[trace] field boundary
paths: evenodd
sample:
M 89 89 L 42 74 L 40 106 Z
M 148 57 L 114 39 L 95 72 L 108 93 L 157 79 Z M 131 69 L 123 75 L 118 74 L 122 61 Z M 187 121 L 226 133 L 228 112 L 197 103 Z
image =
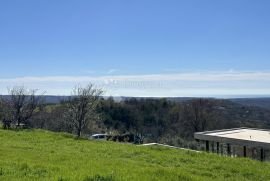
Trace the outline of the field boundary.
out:
M 201 151 L 195 150 L 184 148 L 173 146 L 164 144 L 156 143 L 146 143 L 148 144 L 143 144 L 138 146 L 156 146 L 154 145 L 166 147 L 170 148 L 183 150 L 197 152 L 197 153 L 201 153 Z

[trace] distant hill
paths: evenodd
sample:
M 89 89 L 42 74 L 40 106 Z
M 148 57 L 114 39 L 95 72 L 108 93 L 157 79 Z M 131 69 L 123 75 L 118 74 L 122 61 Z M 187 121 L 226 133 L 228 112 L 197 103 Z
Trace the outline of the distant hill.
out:
M 45 98 L 44 99 L 45 103 L 50 104 L 57 104 L 61 102 L 61 100 L 65 100 L 69 98 L 69 96 L 58 96 L 46 95 L 41 97 Z M 10 95 L 2 95 L 2 97 L 6 98 L 10 98 Z
M 241 105 L 251 107 L 258 107 L 268 109 L 270 109 L 270 97 L 266 97 L 264 98 L 227 98 L 223 100 L 227 100 L 228 100 Z M 164 98 L 170 101 L 177 102 L 182 102 L 194 99 L 197 99 L 197 97 L 166 97 Z M 126 100 L 131 98 L 132 97 L 115 97 L 113 98 L 117 101 L 121 101 Z M 145 97 L 147 98 L 139 97 L 134 97 L 132 98 L 140 99 L 160 99 L 162 98 L 154 97 Z M 210 97 L 208 98 L 213 99 L 221 100 L 223 99 L 218 98 Z
M 258 107 L 268 109 L 270 109 L 270 97 L 265 97 L 267 98 L 231 98 L 225 99 L 232 101 L 232 102 L 240 104 L 244 106 L 254 107 Z M 43 96 L 46 103 L 49 104 L 57 104 L 61 102 L 61 100 L 65 100 L 69 98 L 69 96 L 60 96 L 46 95 L 44 96 Z M 138 99 L 163 99 L 159 97 L 133 97 L 118 96 L 112 98 L 117 102 L 119 102 L 133 98 Z M 165 97 L 167 100 L 175 102 L 182 102 L 194 99 L 197 99 L 194 97 Z M 104 96 L 105 100 L 106 99 L 110 97 Z M 5 98 L 5 96 L 8 97 L 8 95 L 3 95 Z
M 233 102 L 246 106 L 252 106 L 259 107 L 267 109 L 270 109 L 270 98 L 237 98 L 233 99 L 228 99 L 231 100 Z

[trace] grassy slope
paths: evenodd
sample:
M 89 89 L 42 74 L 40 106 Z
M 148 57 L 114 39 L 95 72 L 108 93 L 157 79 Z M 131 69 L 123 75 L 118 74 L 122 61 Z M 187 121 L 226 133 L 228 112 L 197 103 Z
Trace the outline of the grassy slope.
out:
M 131 145 L 108 142 L 99 142 L 84 140 L 74 140 L 71 135 L 55 133 L 37 130 L 33 131 L 8 131 L 0 130 L 0 180 L 74 180 L 93 180 L 98 178 L 106 180 L 185 180 L 270 180 L 270 164 L 246 159 L 222 157 L 214 154 L 200 153 L 157 147 L 142 147 Z

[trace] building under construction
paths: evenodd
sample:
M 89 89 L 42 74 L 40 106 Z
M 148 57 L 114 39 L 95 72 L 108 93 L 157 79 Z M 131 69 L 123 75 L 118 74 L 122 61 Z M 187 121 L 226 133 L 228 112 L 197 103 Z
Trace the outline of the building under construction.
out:
M 235 157 L 247 157 L 264 161 L 270 159 L 270 130 L 257 129 L 253 128 L 236 128 L 234 129 L 217 130 L 213 131 L 199 132 L 195 133 L 194 137 L 200 143 L 205 151 L 212 152 L 224 155 Z

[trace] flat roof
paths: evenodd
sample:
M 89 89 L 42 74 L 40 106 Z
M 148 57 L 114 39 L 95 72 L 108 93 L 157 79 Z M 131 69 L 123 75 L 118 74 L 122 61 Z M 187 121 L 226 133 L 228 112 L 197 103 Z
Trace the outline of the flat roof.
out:
M 232 129 L 218 130 L 202 132 L 198 132 L 194 134 L 195 139 L 208 141 L 212 141 L 231 144 L 241 145 L 245 146 L 260 147 L 270 148 L 270 130 L 259 129 L 251 128 L 236 128 Z

